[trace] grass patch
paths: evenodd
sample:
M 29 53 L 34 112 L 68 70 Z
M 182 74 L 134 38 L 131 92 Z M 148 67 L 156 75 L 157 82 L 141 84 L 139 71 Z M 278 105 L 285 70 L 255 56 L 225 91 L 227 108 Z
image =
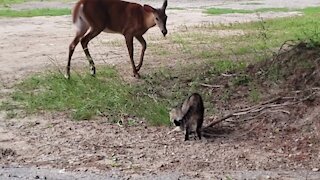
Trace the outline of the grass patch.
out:
M 71 14 L 71 10 L 67 8 L 58 9 L 44 8 L 43 9 L 39 9 L 23 10 L 0 9 L 0 17 L 27 17 L 44 16 L 56 16 L 67 15 Z
M 237 9 L 221 8 L 210 8 L 205 11 L 207 14 L 218 15 L 225 14 L 240 13 L 252 13 L 252 11 L 250 10 Z
M 312 15 L 319 14 L 320 10 L 320 7 L 309 7 L 299 10 L 304 13 L 306 15 Z
M 247 14 L 254 13 L 271 12 L 287 12 L 291 11 L 287 8 L 261 8 L 254 10 L 235 9 L 226 8 L 210 8 L 206 10 L 205 13 L 214 15 L 229 14 L 236 13 Z
M 81 75 L 73 75 L 71 80 L 66 80 L 61 74 L 55 73 L 51 73 L 44 75 L 36 75 L 26 79 L 15 87 L 15 91 L 11 96 L 11 100 L 3 103 L 0 108 L 9 112 L 8 116 L 14 115 L 13 109 L 20 109 L 30 114 L 45 111 L 61 111 L 70 112 L 73 119 L 80 120 L 85 120 L 90 119 L 95 116 L 106 116 L 110 119 L 115 121 L 122 115 L 127 114 L 147 119 L 151 124 L 158 125 L 167 124 L 169 123 L 166 104 L 157 101 L 139 92 L 137 87 L 128 85 L 120 79 L 116 71 L 112 68 L 100 68 L 98 77 L 94 78 L 89 75 L 79 76 Z
M 43 0 L 0 0 L 0 5 L 3 5 L 16 4 L 27 2 L 34 1 L 36 2 L 37 1 L 43 2 Z M 65 2 L 69 2 L 73 0 L 45 0 L 48 1 L 54 1 Z
M 166 9 L 175 10 L 185 10 L 185 8 L 177 7 L 170 7 Z
M 261 12 L 259 13 L 264 12 L 286 12 L 293 11 L 287 8 L 260 8 L 252 11 L 254 12 L 252 13 Z
M 263 5 L 263 3 L 257 2 L 250 2 L 246 3 L 239 3 L 242 5 Z
M 16 4 L 20 3 L 27 2 L 27 0 L 0 0 L 0 5 Z
M 211 25 L 196 27 L 196 31 L 205 31 L 209 32 L 212 31 L 223 30 L 228 32 L 233 31 L 244 31 L 243 35 L 232 35 L 224 37 L 218 37 L 213 33 L 209 34 L 205 34 L 205 37 L 201 43 L 195 49 L 193 46 L 195 39 L 200 39 L 197 36 L 193 37 L 193 32 L 180 34 L 179 33 L 180 39 L 184 39 L 183 43 L 193 48 L 193 55 L 197 57 L 214 60 L 219 58 L 241 60 L 248 60 L 265 59 L 267 56 L 272 54 L 277 47 L 281 46 L 281 44 L 287 40 L 300 40 L 307 41 L 311 45 L 317 45 L 320 41 L 320 23 L 318 20 L 320 13 L 320 7 L 314 7 L 302 9 L 299 11 L 304 12 L 304 16 L 273 19 L 247 23 L 236 23 L 228 25 Z M 220 43 L 223 48 L 218 48 L 221 50 L 217 50 L 214 45 Z
M 230 60 L 218 60 L 214 61 L 211 61 L 210 63 L 211 69 L 209 71 L 212 73 L 210 74 L 215 74 L 219 75 L 219 74 L 228 72 L 232 72 L 237 70 L 238 71 L 245 68 L 246 66 L 247 65 L 243 62 L 238 62 Z
M 308 8 L 301 9 L 297 9 L 279 8 L 260 8 L 253 10 L 236 9 L 224 8 L 210 8 L 205 11 L 205 13 L 215 15 L 227 14 L 236 13 L 247 14 L 254 13 L 273 12 L 286 12 L 295 11 L 299 11 L 307 15 L 311 15 L 319 13 L 320 9 L 320 7 L 306 7 Z

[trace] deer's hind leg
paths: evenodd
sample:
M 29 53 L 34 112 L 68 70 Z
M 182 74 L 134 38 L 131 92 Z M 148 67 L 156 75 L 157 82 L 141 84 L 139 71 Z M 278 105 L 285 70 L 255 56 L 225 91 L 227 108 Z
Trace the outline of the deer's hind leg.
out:
M 73 40 L 69 46 L 69 52 L 68 61 L 66 69 L 66 74 L 65 76 L 68 80 L 70 78 L 70 74 L 71 60 L 72 56 L 77 45 L 81 39 L 85 34 L 88 30 L 89 26 L 81 19 L 78 19 L 75 25 L 76 25 L 77 29 L 76 35 Z
M 96 73 L 96 69 L 92 58 L 88 49 L 88 44 L 90 41 L 91 40 L 98 35 L 103 31 L 103 28 L 92 28 L 91 26 L 91 28 L 87 34 L 81 39 L 81 43 L 86 56 L 88 60 L 90 65 L 91 73 L 94 77 Z

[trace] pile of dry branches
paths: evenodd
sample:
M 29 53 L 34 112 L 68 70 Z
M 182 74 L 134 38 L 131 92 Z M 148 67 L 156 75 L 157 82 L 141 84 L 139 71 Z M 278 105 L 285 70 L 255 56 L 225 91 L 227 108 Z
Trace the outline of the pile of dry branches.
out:
M 256 105 L 238 110 L 237 110 L 222 117 L 218 119 L 211 117 L 209 120 L 213 121 L 205 127 L 212 127 L 228 119 L 233 117 L 237 117 L 246 116 L 247 120 L 250 119 L 254 119 L 266 113 L 267 112 L 282 112 L 287 114 L 291 113 L 283 108 L 286 107 L 294 105 L 310 100 L 314 99 L 316 97 L 320 90 L 320 88 L 313 88 L 305 91 L 296 91 L 293 93 L 298 94 L 296 93 L 302 94 L 302 97 L 293 96 L 291 97 L 279 96 L 267 101 L 260 103 Z

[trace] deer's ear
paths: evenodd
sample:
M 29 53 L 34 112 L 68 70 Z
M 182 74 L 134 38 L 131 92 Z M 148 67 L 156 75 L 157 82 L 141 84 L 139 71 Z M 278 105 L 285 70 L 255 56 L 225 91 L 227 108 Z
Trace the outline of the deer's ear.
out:
M 165 10 L 168 4 L 167 0 L 165 0 L 161 9 Z
M 148 5 L 144 5 L 143 7 L 146 12 L 153 12 L 156 10 L 154 8 Z

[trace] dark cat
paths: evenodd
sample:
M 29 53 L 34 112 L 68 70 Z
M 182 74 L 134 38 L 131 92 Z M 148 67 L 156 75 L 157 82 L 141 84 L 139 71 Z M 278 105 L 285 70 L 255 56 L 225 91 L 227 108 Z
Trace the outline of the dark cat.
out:
M 191 132 L 196 132 L 200 140 L 201 138 L 201 130 L 203 122 L 204 116 L 204 107 L 202 98 L 198 93 L 194 93 L 187 99 L 186 99 L 182 105 L 178 107 L 174 108 L 170 111 L 170 119 L 175 125 L 180 127 L 181 130 L 185 130 L 185 141 L 189 140 L 189 136 Z

